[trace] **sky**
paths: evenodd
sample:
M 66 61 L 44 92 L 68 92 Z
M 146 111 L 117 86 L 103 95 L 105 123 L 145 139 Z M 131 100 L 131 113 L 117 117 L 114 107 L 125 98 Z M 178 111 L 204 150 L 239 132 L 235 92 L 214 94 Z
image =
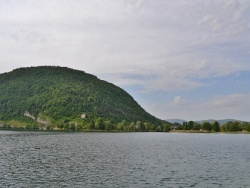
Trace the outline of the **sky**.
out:
M 146 111 L 159 118 L 164 119 L 180 118 L 186 120 L 221 119 L 229 118 L 250 121 L 250 10 L 250 0 L 175 0 L 69 0 L 0 0 L 0 74 L 20 67 L 40 66 L 45 65 L 62 66 L 84 71 L 97 76 L 101 79 L 113 83 L 127 91 Z

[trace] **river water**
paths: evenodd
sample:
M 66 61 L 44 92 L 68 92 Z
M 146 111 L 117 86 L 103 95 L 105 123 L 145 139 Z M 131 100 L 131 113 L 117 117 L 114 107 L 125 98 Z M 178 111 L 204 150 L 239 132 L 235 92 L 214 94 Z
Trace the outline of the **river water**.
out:
M 62 133 L 20 132 L 0 131 L 0 187 L 96 187 L 100 188 L 121 187 L 134 187 L 138 188 L 143 187 L 209 187 L 213 188 L 218 187 L 250 187 L 250 135 L 246 134 L 202 134 L 168 133 Z

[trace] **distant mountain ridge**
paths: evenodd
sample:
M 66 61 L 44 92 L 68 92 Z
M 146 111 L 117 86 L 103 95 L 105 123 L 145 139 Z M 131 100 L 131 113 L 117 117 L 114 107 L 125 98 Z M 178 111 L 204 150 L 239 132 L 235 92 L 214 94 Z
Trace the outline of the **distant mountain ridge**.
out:
M 167 122 L 174 123 L 176 123 L 183 124 L 181 123 L 186 122 L 186 120 L 180 119 L 166 119 Z

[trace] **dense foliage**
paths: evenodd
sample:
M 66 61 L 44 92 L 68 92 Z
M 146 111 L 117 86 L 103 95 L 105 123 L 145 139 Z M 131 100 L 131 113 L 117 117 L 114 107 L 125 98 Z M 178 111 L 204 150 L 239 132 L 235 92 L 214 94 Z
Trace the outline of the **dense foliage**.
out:
M 212 123 L 208 122 L 198 123 L 199 122 L 190 121 L 188 122 L 183 122 L 183 124 L 175 123 L 173 124 L 172 129 L 178 130 L 191 131 L 196 131 L 215 132 L 250 132 L 250 124 L 249 122 L 229 121 L 224 124 L 220 126 L 220 124 L 216 121 Z
M 50 128 L 76 129 L 76 127 L 102 130 L 121 129 L 131 129 L 145 130 L 145 128 L 140 128 L 140 122 L 145 126 L 153 128 L 160 126 L 163 126 L 164 122 L 147 113 L 130 95 L 120 88 L 110 83 L 99 79 L 95 76 L 85 73 L 85 72 L 63 67 L 42 66 L 42 67 L 19 68 L 12 71 L 13 72 L 5 73 L 0 75 L 0 123 L 10 126 L 29 127 L 39 127 L 44 126 L 45 128 L 52 127 Z

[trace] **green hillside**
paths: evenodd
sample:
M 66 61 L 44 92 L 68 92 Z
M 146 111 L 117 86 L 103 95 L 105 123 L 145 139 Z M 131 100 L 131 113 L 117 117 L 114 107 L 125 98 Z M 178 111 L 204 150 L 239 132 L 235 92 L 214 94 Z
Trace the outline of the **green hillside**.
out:
M 100 129 L 104 129 L 104 123 L 111 125 L 117 125 L 122 122 L 124 126 L 140 122 L 144 124 L 153 125 L 161 125 L 162 121 L 149 114 L 126 92 L 115 85 L 99 79 L 95 76 L 85 73 L 85 72 L 63 67 L 42 66 L 42 67 L 19 68 L 8 73 L 0 74 L 0 122 L 14 126 L 22 126 L 22 123 L 28 123 L 32 126 L 44 126 L 63 127 L 69 122 L 75 122 L 74 125 L 80 125 L 86 128 L 86 126 L 96 126 L 97 122 L 103 125 Z

